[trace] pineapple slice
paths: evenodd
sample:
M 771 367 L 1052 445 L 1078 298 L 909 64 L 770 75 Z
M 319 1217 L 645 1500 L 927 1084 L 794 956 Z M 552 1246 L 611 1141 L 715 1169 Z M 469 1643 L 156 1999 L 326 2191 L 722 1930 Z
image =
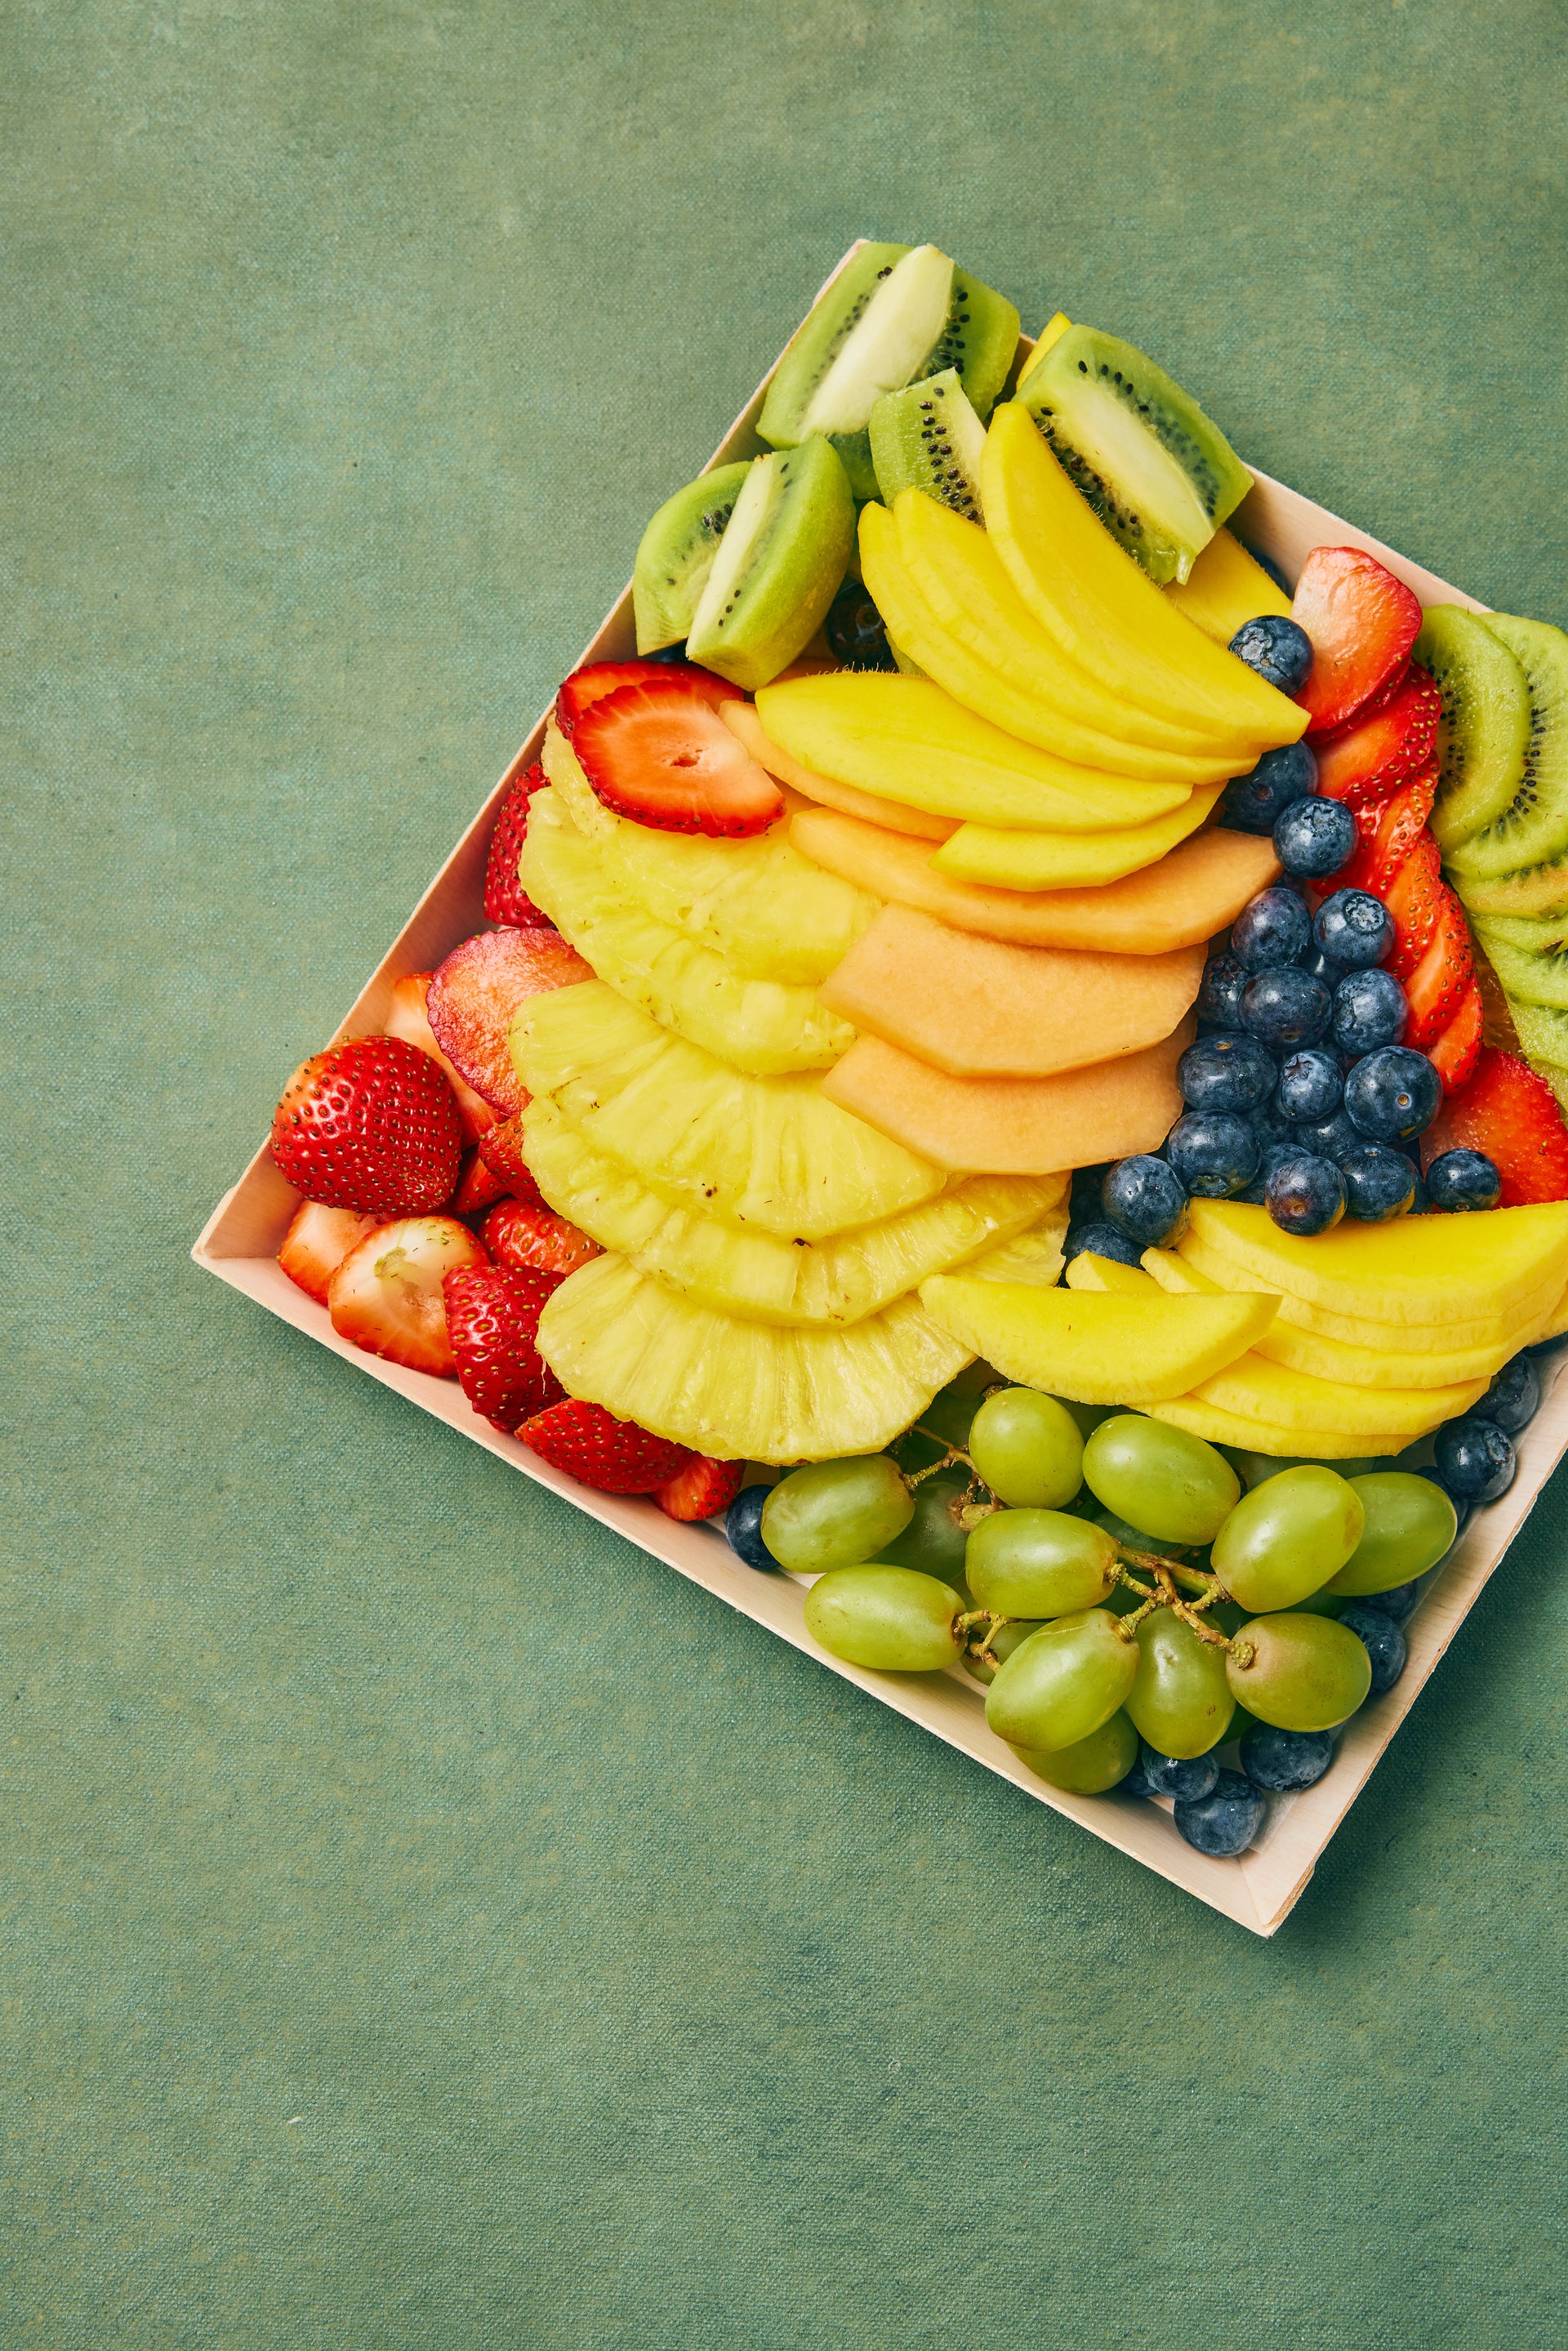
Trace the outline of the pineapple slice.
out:
M 695 1211 L 806 1242 L 891 1217 L 936 1196 L 946 1186 L 944 1172 L 823 1098 L 814 1076 L 746 1077 L 700 1048 L 665 1030 L 601 982 L 591 980 L 524 1000 L 511 1026 L 511 1050 L 520 1081 L 531 1095 L 551 1095 L 567 1119 L 653 1187 Z
M 600 1242 L 698 1304 L 785 1325 L 849 1324 L 879 1311 L 930 1273 L 956 1267 L 999 1239 L 1019 1250 L 1034 1238 L 1038 1219 L 1058 1270 L 1066 1217 L 1064 1179 L 980 1176 L 963 1180 L 940 1197 L 880 1223 L 804 1246 L 761 1232 L 744 1233 L 667 1202 L 567 1123 L 552 1102 L 537 1096 L 524 1113 L 525 1149 L 531 1171 L 549 1205 Z M 1028 1279 L 1012 1270 L 996 1278 Z
M 1069 1217 L 1066 1197 L 1016 1238 L 1006 1238 L 969 1261 L 964 1270 L 974 1278 L 1012 1284 L 1021 1283 L 1049 1289 L 1057 1285 L 1064 1262 L 1063 1246 Z
M 665 1027 L 707 1049 L 733 1067 L 757 1076 L 830 1067 L 853 1042 L 855 1032 L 846 1020 L 818 1006 L 812 988 L 737 975 L 721 954 L 630 902 L 611 877 L 596 847 L 577 831 L 556 791 L 548 789 L 531 799 L 521 864 L 522 887 L 607 984 Z
M 719 1458 L 782 1463 L 874 1452 L 907 1427 L 972 1357 L 909 1297 L 846 1329 L 787 1329 L 722 1313 L 672 1293 L 622 1257 L 609 1253 L 568 1278 L 550 1296 L 538 1324 L 538 1350 L 570 1391 L 665 1437 Z
M 834 969 L 874 917 L 882 903 L 868 893 L 814 864 L 790 843 L 785 823 L 749 840 L 724 840 L 658 831 L 615 817 L 598 801 L 569 745 L 553 724 L 548 731 L 542 764 L 578 830 L 599 849 L 606 874 L 622 894 L 653 916 L 724 956 L 732 970 L 745 977 L 814 987 Z

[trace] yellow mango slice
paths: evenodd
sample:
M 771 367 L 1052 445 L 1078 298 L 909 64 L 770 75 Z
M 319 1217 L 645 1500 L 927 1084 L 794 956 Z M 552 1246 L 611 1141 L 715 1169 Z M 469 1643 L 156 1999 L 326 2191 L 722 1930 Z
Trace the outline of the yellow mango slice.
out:
M 1533 1343 L 1560 1336 L 1568 1331 L 1568 1290 L 1565 1290 L 1536 1333 Z
M 1229 531 L 1221 527 L 1196 559 L 1186 583 L 1168 583 L 1162 592 L 1209 638 L 1227 647 L 1244 622 L 1260 615 L 1291 616 L 1291 601 Z
M 938 842 L 947 840 L 958 828 L 959 820 L 933 813 L 891 798 L 877 796 L 809 768 L 774 742 L 767 733 L 754 704 L 733 699 L 719 705 L 721 717 L 754 758 L 779 781 L 806 799 L 918 839 Z
M 1080 1251 L 1068 1265 L 1065 1279 L 1070 1290 L 1131 1296 L 1156 1294 L 1161 1287 L 1144 1270 L 1089 1251 Z
M 1244 1353 L 1274 1315 L 1273 1300 L 1238 1298 L 1175 1298 L 1156 1292 L 1136 1297 L 996 1283 L 955 1275 L 932 1277 L 920 1286 L 921 1302 L 934 1322 L 1011 1379 L 1080 1403 L 1139 1405 L 1185 1394 Z
M 1508 1354 L 1534 1341 L 1557 1296 L 1555 1282 L 1551 1280 L 1534 1298 L 1504 1314 L 1444 1318 L 1440 1324 L 1393 1323 L 1387 1319 L 1344 1313 L 1281 1292 L 1280 1321 L 1303 1331 L 1368 1349 L 1433 1346 L 1446 1353 L 1505 1345 Z M 1183 1261 L 1206 1274 L 1220 1290 L 1234 1292 L 1270 1287 L 1256 1275 L 1188 1233 L 1183 1235 L 1178 1249 Z
M 1406 1326 L 1505 1315 L 1531 1302 L 1542 1288 L 1568 1280 L 1568 1201 L 1502 1209 L 1468 1217 L 1424 1216 L 1377 1226 L 1346 1222 L 1309 1240 L 1282 1233 L 1262 1207 L 1229 1201 L 1194 1200 L 1189 1214 L 1188 1236 L 1222 1252 L 1229 1262 L 1292 1297 L 1336 1311 Z
M 967 822 L 933 853 L 933 870 L 983 885 L 1047 891 L 1101 887 L 1155 864 L 1202 824 L 1211 813 L 1222 786 L 1194 792 L 1183 809 L 1134 830 L 1082 835 L 1005 830 Z
M 1312 1452 L 1312 1439 L 1323 1431 L 1356 1436 L 1364 1453 L 1369 1437 L 1397 1433 L 1407 1443 L 1467 1410 L 1486 1389 L 1484 1379 L 1436 1389 L 1354 1386 L 1309 1375 L 1251 1353 L 1210 1379 L 1193 1384 L 1192 1401 L 1296 1432 L 1298 1452 Z
M 1067 332 L 1071 323 L 1065 313 L 1060 310 L 1053 314 L 1034 341 L 1031 351 L 1020 370 L 1018 385 L 1020 391 L 1033 369 L 1062 334 Z
M 1277 1458 L 1301 1458 L 1301 1433 L 1290 1427 L 1253 1419 L 1189 1397 L 1151 1403 L 1146 1408 L 1148 1415 L 1211 1442 Z M 1365 1460 L 1384 1458 L 1402 1452 L 1410 1440 L 1397 1431 L 1358 1434 L 1328 1430 L 1312 1434 L 1310 1457 L 1316 1459 Z

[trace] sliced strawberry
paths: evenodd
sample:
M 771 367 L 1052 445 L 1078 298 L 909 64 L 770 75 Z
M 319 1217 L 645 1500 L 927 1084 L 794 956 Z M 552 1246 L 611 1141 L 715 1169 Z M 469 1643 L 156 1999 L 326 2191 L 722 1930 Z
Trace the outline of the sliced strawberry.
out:
M 277 1262 L 289 1279 L 319 1303 L 326 1304 L 330 1276 L 353 1248 L 382 1221 L 379 1217 L 305 1200 L 295 1214 L 278 1252 Z
M 539 1314 L 556 1284 L 549 1277 L 477 1263 L 448 1273 L 443 1285 L 446 1322 L 460 1385 L 476 1411 L 508 1435 L 522 1422 L 564 1399 L 566 1391 L 538 1353 L 536 1342 Z
M 546 1206 L 525 1157 L 521 1114 L 517 1114 L 494 1125 L 480 1141 L 479 1155 L 499 1182 L 504 1194 L 539 1207 Z
M 622 662 L 598 662 L 585 665 L 569 675 L 557 695 L 556 717 L 562 733 L 571 739 L 583 712 L 612 693 L 634 684 L 664 684 L 699 697 L 715 706 L 725 701 L 743 698 L 740 688 L 706 670 L 684 662 L 660 662 L 643 657 Z
M 456 1188 L 445 1207 L 449 1213 L 462 1217 L 470 1218 L 483 1214 L 507 1195 L 507 1187 L 476 1150 L 466 1155 Z
M 1431 760 L 1441 708 L 1441 695 L 1427 670 L 1412 663 L 1393 695 L 1374 712 L 1362 714 L 1352 725 L 1315 746 L 1319 793 L 1343 801 L 1354 810 L 1384 799 L 1407 777 Z
M 521 1271 L 545 1271 L 559 1280 L 602 1253 L 601 1246 L 570 1221 L 546 1207 L 535 1207 L 518 1198 L 507 1198 L 489 1211 L 480 1230 L 486 1250 L 499 1262 Z
M 509 778 L 492 834 L 484 888 L 484 911 L 487 921 L 514 927 L 549 926 L 549 919 L 522 891 L 518 876 L 518 865 L 527 831 L 528 805 L 534 792 L 548 784 L 542 766 L 538 761 Z
M 480 933 L 459 945 L 433 976 L 425 1007 L 435 1040 L 466 1081 L 504 1114 L 516 1114 L 528 1099 L 515 1072 L 508 1045 L 510 1027 L 519 1006 L 532 996 L 591 979 L 592 969 L 552 928 L 505 929 Z
M 767 830 L 784 811 L 779 783 L 748 753 L 710 703 L 678 686 L 640 683 L 621 687 L 593 704 L 578 720 L 572 746 L 598 799 L 614 812 L 653 829 L 743 838 Z
M 674 1520 L 691 1522 L 706 1520 L 725 1510 L 739 1491 L 745 1467 L 740 1461 L 722 1461 L 696 1454 L 668 1482 L 655 1489 L 653 1498 L 662 1510 Z
M 1435 766 L 1419 771 L 1378 807 L 1364 808 L 1356 813 L 1361 842 L 1334 879 L 1336 888 L 1361 888 L 1383 899 L 1427 828 L 1437 784 Z
M 1294 698 L 1309 712 L 1308 739 L 1322 736 L 1344 726 L 1394 682 L 1406 666 L 1422 622 L 1421 605 L 1413 593 L 1371 557 L 1354 549 L 1322 547 L 1311 550 L 1298 580 L 1291 615 L 1312 641 L 1313 661 L 1308 678 Z
M 1484 1040 L 1484 1002 L 1474 973 L 1449 1024 L 1427 1050 L 1428 1057 L 1442 1081 L 1445 1094 L 1455 1093 L 1467 1083 L 1474 1069 Z
M 446 1324 L 442 1284 L 450 1271 L 486 1262 L 483 1248 L 467 1228 L 450 1216 L 404 1217 L 384 1224 L 367 1236 L 339 1265 L 330 1279 L 327 1301 L 334 1328 L 356 1347 L 405 1367 L 442 1376 L 455 1375 L 456 1364 Z
M 1444 886 L 1441 880 L 1440 850 L 1429 831 L 1423 830 L 1404 862 L 1391 878 L 1381 894 L 1396 925 L 1396 944 L 1388 966 L 1395 977 L 1403 981 L 1413 972 L 1431 944 L 1437 926 Z
M 694 1457 L 687 1448 L 654 1436 L 632 1423 L 618 1420 L 597 1404 L 570 1398 L 523 1423 L 515 1433 L 547 1461 L 597 1490 L 612 1493 L 651 1493 L 668 1484 Z
M 457 1101 L 465 1143 L 472 1144 L 496 1122 L 497 1110 L 465 1081 L 437 1044 L 428 1020 L 426 1002 L 433 974 L 426 972 L 404 975 L 393 987 L 385 1029 L 387 1034 L 402 1039 L 430 1055 L 445 1072 Z
M 1492 1160 L 1503 1180 L 1500 1205 L 1506 1207 L 1568 1198 L 1568 1132 L 1552 1088 L 1522 1061 L 1495 1048 L 1482 1048 L 1469 1081 L 1448 1099 L 1421 1140 L 1423 1167 L 1442 1153 L 1459 1146 L 1475 1149 Z
M 380 1035 L 352 1040 L 309 1058 L 293 1073 L 274 1114 L 271 1148 L 281 1172 L 306 1197 L 329 1207 L 389 1216 L 433 1210 L 447 1199 L 456 1180 L 462 1144 L 460 1121 L 452 1089 L 434 1059 L 402 1040 Z
M 1409 1008 L 1409 1019 L 1404 1043 L 1417 1050 L 1427 1050 L 1458 1014 L 1473 979 L 1474 967 L 1468 925 L 1462 905 L 1454 892 L 1447 883 L 1438 883 L 1437 920 L 1428 946 L 1404 982 Z

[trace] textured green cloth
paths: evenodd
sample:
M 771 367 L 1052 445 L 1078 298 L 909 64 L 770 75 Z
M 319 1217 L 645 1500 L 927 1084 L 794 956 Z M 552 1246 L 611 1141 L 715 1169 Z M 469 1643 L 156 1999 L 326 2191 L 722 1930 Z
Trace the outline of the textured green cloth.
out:
M 1547 0 L 1283 9 L 1199 0 L 628 6 L 625 0 L 13 0 L 0 11 L 5 883 L 8 1370 L 0 1814 L 0 2342 L 19 2351 L 1532 2351 L 1561 2340 L 1552 2069 L 1561 2041 L 1563 1483 L 1558 1481 L 1272 1945 L 1261 1944 L 979 1771 L 194 1270 L 189 1241 L 255 1144 L 284 1074 L 329 1031 L 622 580 L 644 516 L 701 463 L 851 236 L 935 237 L 1040 319 L 1058 305 L 1145 344 L 1211 408 L 1247 455 L 1492 602 L 1565 622 L 1563 14 Z

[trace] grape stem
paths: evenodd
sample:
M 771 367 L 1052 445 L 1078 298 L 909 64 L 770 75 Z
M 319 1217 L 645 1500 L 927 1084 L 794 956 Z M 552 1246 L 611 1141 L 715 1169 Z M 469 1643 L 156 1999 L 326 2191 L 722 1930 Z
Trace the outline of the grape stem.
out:
M 1204 1643 L 1228 1650 L 1242 1667 L 1250 1663 L 1254 1653 L 1249 1644 L 1238 1645 L 1216 1627 L 1203 1622 L 1202 1612 L 1229 1595 L 1218 1577 L 1186 1566 L 1178 1561 L 1118 1545 L 1117 1581 L 1143 1597 L 1139 1608 L 1116 1621 L 1123 1638 L 1134 1640 L 1137 1625 L 1160 1606 L 1167 1607 Z M 1155 1577 L 1154 1585 L 1145 1583 L 1129 1571 L 1129 1562 Z M 1178 1583 L 1199 1596 L 1188 1601 L 1177 1588 Z
M 1001 1662 L 989 1646 L 997 1632 L 1016 1620 L 987 1609 L 977 1609 L 959 1615 L 955 1621 L 956 1629 L 963 1632 L 966 1654 L 990 1666 L 994 1673 L 999 1670 Z M 973 1627 L 983 1622 L 988 1628 L 977 1648 L 972 1638 Z
M 906 1487 L 912 1489 L 942 1469 L 960 1464 L 969 1470 L 969 1481 L 965 1498 L 956 1514 L 960 1525 L 970 1531 L 987 1517 L 1004 1508 L 980 1477 L 969 1455 L 961 1448 L 949 1446 L 942 1457 L 916 1472 L 902 1472 Z M 930 1432 L 916 1426 L 916 1432 L 926 1436 L 936 1442 L 944 1442 Z M 982 1494 L 990 1498 L 984 1500 L 978 1499 Z

